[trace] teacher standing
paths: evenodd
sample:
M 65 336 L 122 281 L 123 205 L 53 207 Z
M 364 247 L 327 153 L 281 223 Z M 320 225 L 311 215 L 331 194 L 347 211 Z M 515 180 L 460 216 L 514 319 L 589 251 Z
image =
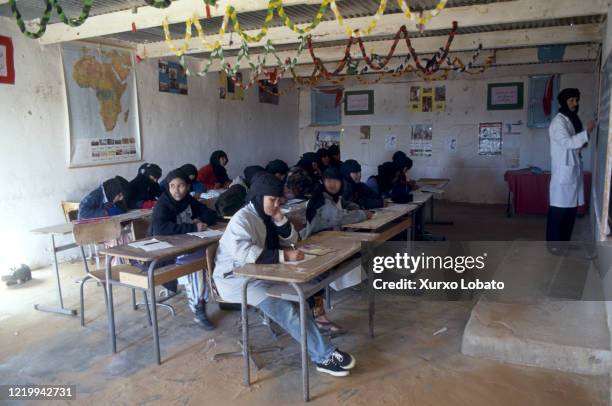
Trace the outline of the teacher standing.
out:
M 549 128 L 551 159 L 550 206 L 547 221 L 546 237 L 547 241 L 570 241 L 575 221 L 578 206 L 584 205 L 584 194 L 581 149 L 588 143 L 588 135 L 593 129 L 595 125 L 594 121 L 589 122 L 587 130 L 583 129 L 582 123 L 578 115 L 580 95 L 579 89 L 567 88 L 560 92 L 557 99 L 560 105 L 559 113 L 553 119 Z

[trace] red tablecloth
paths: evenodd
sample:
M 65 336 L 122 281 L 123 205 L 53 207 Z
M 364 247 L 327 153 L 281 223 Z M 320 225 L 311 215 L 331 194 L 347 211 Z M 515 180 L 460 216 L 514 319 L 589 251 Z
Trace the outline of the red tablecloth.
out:
M 509 190 L 512 194 L 512 203 L 515 213 L 534 214 L 547 214 L 549 206 L 549 194 L 550 172 L 546 172 L 541 174 L 533 174 L 526 168 L 521 170 L 507 171 L 504 175 L 504 180 L 508 183 Z M 578 214 L 583 214 L 588 211 L 590 200 L 591 182 L 592 176 L 590 172 L 584 172 L 584 185 L 585 205 L 579 207 Z

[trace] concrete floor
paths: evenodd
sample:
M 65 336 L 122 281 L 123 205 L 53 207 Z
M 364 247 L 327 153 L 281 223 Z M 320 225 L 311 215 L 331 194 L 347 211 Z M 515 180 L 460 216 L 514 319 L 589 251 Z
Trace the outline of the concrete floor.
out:
M 77 403 L 112 404 L 262 404 L 281 405 L 301 402 L 301 388 L 299 346 L 286 335 L 274 341 L 265 329 L 253 329 L 252 343 L 256 345 L 275 343 L 285 349 L 258 358 L 265 368 L 253 374 L 253 385 L 248 388 L 242 386 L 241 359 L 212 361 L 213 354 L 237 349 L 239 313 L 220 310 L 213 304 L 209 313 L 218 327 L 214 332 L 204 332 L 193 325 L 183 297 L 170 299 L 178 314 L 174 318 L 164 309 L 159 310 L 163 365 L 155 365 L 151 330 L 144 311 L 131 310 L 128 290 L 115 287 L 118 340 L 118 354 L 110 355 L 102 289 L 92 284 L 86 287 L 86 328 L 80 328 L 78 319 L 34 311 L 31 306 L 38 302 L 52 304 L 56 300 L 52 271 L 48 268 L 34 272 L 34 280 L 23 286 L 0 288 L 0 383 L 77 384 Z M 337 345 L 355 355 L 359 364 L 349 378 L 335 378 L 319 374 L 311 368 L 312 404 L 528 405 L 607 405 L 609 398 L 609 381 L 607 377 L 582 375 L 514 365 L 461 355 L 460 349 L 464 328 L 474 304 L 469 302 L 426 302 L 415 298 L 387 296 L 377 298 L 376 338 L 367 337 L 367 310 L 365 292 L 346 290 L 334 296 L 335 305 L 329 316 L 350 332 L 333 340 Z M 430 231 L 455 239 L 488 240 L 542 239 L 546 219 L 540 216 L 520 216 L 505 218 L 505 206 L 440 205 L 436 213 L 437 219 L 453 219 L 456 225 L 428 227 Z M 82 264 L 62 264 L 61 271 L 66 306 L 78 308 L 78 286 L 72 282 L 83 274 Z M 578 220 L 575 236 L 589 235 L 587 218 Z M 444 326 L 448 329 L 442 334 L 432 335 Z

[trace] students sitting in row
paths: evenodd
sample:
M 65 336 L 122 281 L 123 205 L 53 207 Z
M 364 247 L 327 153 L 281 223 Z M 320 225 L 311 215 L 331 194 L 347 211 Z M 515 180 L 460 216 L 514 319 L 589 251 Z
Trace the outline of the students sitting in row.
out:
M 117 176 L 107 180 L 100 186 L 91 192 L 82 199 L 79 205 L 78 216 L 78 220 L 117 215 L 127 212 L 127 202 L 129 198 L 129 192 L 130 186 L 128 181 L 121 176 Z
M 339 169 L 342 163 L 341 158 L 341 154 L 339 145 L 335 144 L 328 148 L 328 153 L 330 157 L 330 166 Z
M 213 189 L 227 188 L 231 182 L 227 173 L 225 167 L 229 161 L 227 154 L 224 151 L 218 150 L 212 153 L 208 164 L 199 169 L 197 176 L 197 180 L 203 184 L 208 190 Z
M 247 194 L 254 176 L 260 172 L 265 172 L 264 168 L 255 164 L 244 169 L 244 175 L 241 175 L 235 178 L 229 188 L 220 195 L 215 203 L 215 207 L 220 216 L 232 216 L 247 203 L 246 200 Z
M 139 167 L 137 176 L 130 182 L 130 192 L 129 209 L 142 209 L 145 202 L 154 201 L 161 195 L 162 191 L 158 182 L 162 175 L 162 169 L 156 164 L 145 163 Z
M 234 275 L 233 270 L 247 263 L 270 264 L 303 259 L 303 253 L 288 247 L 298 241 L 298 234 L 292 225 L 280 210 L 284 192 L 283 183 L 271 174 L 265 173 L 255 177 L 249 193 L 249 203 L 235 214 L 230 221 L 220 241 L 216 257 L 216 265 L 213 276 L 220 296 L 228 302 L 241 303 L 243 279 Z M 336 376 L 346 376 L 355 365 L 354 357 L 337 349 L 329 340 L 321 335 L 312 317 L 307 312 L 306 323 L 307 347 L 312 360 L 316 365 L 317 370 Z M 299 313 L 294 303 L 280 299 L 268 297 L 265 293 L 270 283 L 260 280 L 254 280 L 248 286 L 248 304 L 256 307 L 285 330 L 295 339 L 299 341 L 301 336 Z
M 323 184 L 319 184 L 307 204 L 306 213 L 306 218 L 307 222 L 306 226 L 301 232 L 302 240 L 313 234 L 325 230 L 330 230 L 339 229 L 342 225 L 364 221 L 368 218 L 371 218 L 371 213 L 361 210 L 358 205 L 350 201 L 343 199 L 343 185 L 340 171 L 334 168 L 328 168 L 323 175 Z
M 153 210 L 150 235 L 174 235 L 202 231 L 217 222 L 217 216 L 215 212 L 189 195 L 190 185 L 190 179 L 181 169 L 175 169 L 167 175 L 166 179 L 167 188 L 163 190 Z M 214 327 L 207 317 L 205 309 L 206 284 L 203 272 L 199 271 L 179 278 L 178 282 L 185 286 L 189 306 L 194 315 L 194 321 L 204 329 L 209 330 Z M 176 263 L 188 263 L 204 256 L 204 251 L 199 253 L 182 256 L 176 259 Z M 157 266 L 165 266 L 169 263 L 161 263 Z
M 343 162 L 340 169 L 343 180 L 343 198 L 346 200 L 357 204 L 360 208 L 368 210 L 383 207 L 384 205 L 384 200 L 364 183 L 361 182 L 361 166 L 356 160 L 350 159 Z
M 287 178 L 287 188 L 289 191 L 289 198 L 307 199 L 311 196 L 315 188 L 320 182 L 320 176 L 318 170 L 316 153 L 310 152 L 304 154 L 296 165 L 289 172 Z
M 272 174 L 278 178 L 283 184 L 286 182 L 289 169 L 287 163 L 279 159 L 268 162 L 265 168 L 267 172 Z

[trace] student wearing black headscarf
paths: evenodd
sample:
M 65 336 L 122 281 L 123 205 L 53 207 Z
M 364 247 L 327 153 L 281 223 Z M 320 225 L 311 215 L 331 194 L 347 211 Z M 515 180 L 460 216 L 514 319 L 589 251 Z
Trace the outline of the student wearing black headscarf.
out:
M 178 168 L 188 176 L 190 183 L 190 192 L 193 196 L 194 194 L 198 195 L 207 191 L 206 190 L 203 184 L 202 184 L 196 180 L 198 173 L 197 167 L 195 165 L 187 163 Z M 168 187 L 166 180 L 166 178 L 160 182 L 160 187 L 162 191 Z
M 318 169 L 321 174 L 329 167 L 331 163 L 331 159 L 328 150 L 325 148 L 321 148 L 316 151 L 317 157 L 317 163 Z
M 102 185 L 95 189 L 82 199 L 79 205 L 78 216 L 78 220 L 116 215 L 121 214 L 126 212 L 128 208 L 126 203 L 129 199 L 129 191 L 130 187 L 129 182 L 119 175 L 103 182 Z
M 299 161 L 289 172 L 287 179 L 287 186 L 289 197 L 292 198 L 305 199 L 310 197 L 318 184 L 320 184 L 320 176 L 318 168 L 316 152 L 309 152 L 302 155 L 301 159 Z
M 550 198 L 550 206 L 547 221 L 546 237 L 547 241 L 570 241 L 578 207 L 584 204 L 584 194 L 581 149 L 587 146 L 589 135 L 595 127 L 595 122 L 590 120 L 586 132 L 578 115 L 580 95 L 579 89 L 568 88 L 561 91 L 558 96 L 559 112 L 552 121 L 549 128 L 551 155 L 551 177 L 549 194 Z M 548 245 L 552 249 L 557 249 L 551 245 Z
M 208 164 L 202 167 L 198 172 L 197 180 L 203 184 L 208 189 L 212 189 L 227 188 L 231 182 L 227 173 L 225 167 L 229 161 L 227 154 L 224 151 L 218 150 L 212 153 Z
M 169 172 L 166 178 L 167 188 L 163 190 L 153 210 L 150 235 L 176 235 L 202 231 L 215 224 L 217 220 L 217 216 L 215 212 L 192 197 L 189 193 L 190 183 L 189 176 L 179 169 Z M 201 271 L 179 278 L 179 283 L 184 285 L 187 294 L 189 306 L 194 314 L 194 321 L 204 329 L 211 329 L 215 327 L 208 320 L 205 310 L 206 282 Z M 188 263 L 203 257 L 203 251 L 177 258 L 177 263 Z
M 330 166 L 339 169 L 342 163 L 341 158 L 341 154 L 339 145 L 336 144 L 332 145 L 328 148 L 328 153 L 330 157 Z
M 361 182 L 361 166 L 356 160 L 350 159 L 343 162 L 340 169 L 343 180 L 343 198 L 348 201 L 355 203 L 361 208 L 366 210 L 383 207 L 384 203 L 383 199 L 373 191 L 365 184 Z
M 323 175 L 323 184 L 318 185 L 308 203 L 306 211 L 306 218 L 307 222 L 306 226 L 301 232 L 301 237 L 304 239 L 313 234 L 325 230 L 339 229 L 342 225 L 359 222 L 365 220 L 372 215 L 364 211 L 356 204 L 343 198 L 343 186 L 342 177 L 339 170 L 332 168 L 328 168 Z
M 298 242 L 298 235 L 295 229 L 279 209 L 283 198 L 283 183 L 273 175 L 268 173 L 256 174 L 249 192 L 249 203 L 235 214 L 230 221 L 219 243 L 213 277 L 220 295 L 224 300 L 234 303 L 241 303 L 244 278 L 232 274 L 235 269 L 246 264 L 272 264 L 303 259 L 303 254 L 299 251 L 289 247 Z M 346 376 L 355 364 L 354 357 L 337 349 L 330 341 L 321 335 L 311 315 L 307 311 L 305 320 L 308 351 L 312 360 L 316 365 L 317 370 L 336 376 Z M 248 304 L 256 307 L 286 330 L 295 340 L 300 340 L 300 321 L 296 304 L 280 299 L 269 297 L 265 294 L 270 283 L 260 280 L 256 280 L 249 283 L 247 290 Z
M 162 170 L 157 164 L 145 163 L 139 167 L 137 176 L 130 182 L 130 195 L 129 206 L 131 209 L 142 208 L 145 201 L 153 201 L 157 199 L 162 192 L 161 188 L 158 182 L 162 175 Z
M 215 207 L 220 216 L 232 216 L 248 202 L 246 199 L 252 180 L 258 173 L 265 172 L 264 168 L 258 165 L 253 165 L 245 168 L 242 175 L 236 177 L 228 189 L 221 194 L 215 203 Z
M 377 175 L 372 176 L 367 180 L 366 185 L 378 195 L 383 198 L 390 197 L 392 186 L 398 179 L 400 171 L 393 162 L 386 162 L 378 166 L 378 171 Z
M 287 179 L 287 177 L 289 170 L 287 163 L 279 159 L 275 159 L 277 160 L 270 161 L 266 166 L 265 170 L 270 173 L 274 175 L 284 184 Z

